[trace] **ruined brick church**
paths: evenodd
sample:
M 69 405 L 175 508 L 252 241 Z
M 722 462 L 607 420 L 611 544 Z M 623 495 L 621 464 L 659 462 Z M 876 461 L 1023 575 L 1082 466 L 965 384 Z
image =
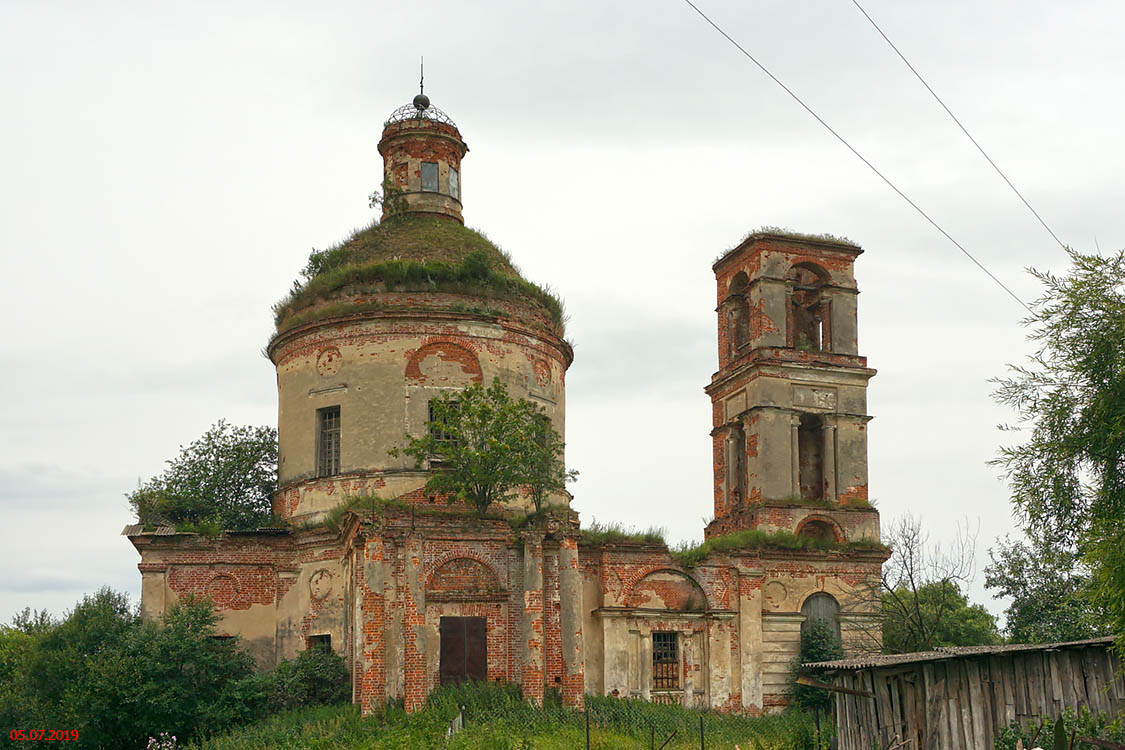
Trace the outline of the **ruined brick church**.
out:
M 379 145 L 385 177 L 384 221 L 358 233 L 333 252 L 346 263 L 330 277 L 311 279 L 298 301 L 282 308 L 267 352 L 277 371 L 279 472 L 273 510 L 288 526 L 209 537 L 135 524 L 124 531 L 141 556 L 142 614 L 154 618 L 189 592 L 213 599 L 225 633 L 239 635 L 263 668 L 319 644 L 344 656 L 353 677 L 354 700 L 366 710 L 393 698 L 416 710 L 436 685 L 465 678 L 516 683 L 531 702 L 556 689 L 567 706 L 581 707 L 586 694 L 639 698 L 728 711 L 765 712 L 787 704 L 786 683 L 804 623 L 819 619 L 835 627 L 850 651 L 878 639 L 877 602 L 865 593 L 877 581 L 887 551 L 879 545 L 879 517 L 868 501 L 866 383 L 875 374 L 857 348 L 857 289 L 852 267 L 862 249 L 848 242 L 766 232 L 752 234 L 715 262 L 718 368 L 706 386 L 713 414 L 714 519 L 704 530 L 713 550 L 691 567 L 680 566 L 665 545 L 631 541 L 586 543 L 566 495 L 554 498 L 547 514 L 527 518 L 527 501 L 516 497 L 487 518 L 424 494 L 429 467 L 389 452 L 431 426 L 428 402 L 437 395 L 499 378 L 513 396 L 538 403 L 561 435 L 565 429 L 565 378 L 574 358 L 558 313 L 487 239 L 463 226 L 461 166 L 469 148 L 452 120 L 420 95 L 386 121 Z M 503 289 L 403 282 L 403 267 L 450 268 L 482 253 L 504 282 Z

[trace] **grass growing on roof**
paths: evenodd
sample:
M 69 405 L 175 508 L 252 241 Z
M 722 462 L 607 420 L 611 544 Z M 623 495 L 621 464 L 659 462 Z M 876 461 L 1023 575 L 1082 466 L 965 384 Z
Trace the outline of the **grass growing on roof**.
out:
M 725 250 L 716 257 L 714 263 L 718 263 L 720 261 L 748 240 L 756 236 L 778 236 L 789 239 L 842 244 L 857 248 L 858 244 L 843 236 L 839 236 L 828 233 L 809 233 L 794 231 L 787 228 L 774 226 L 763 226 L 746 234 L 733 246 Z
M 734 552 L 745 549 L 777 548 L 794 551 L 826 551 L 833 550 L 847 552 L 881 551 L 886 548 L 879 542 L 866 539 L 842 543 L 799 535 L 785 531 L 767 531 L 759 529 L 747 529 L 726 534 L 696 543 L 686 543 L 678 546 L 671 551 L 673 559 L 682 566 L 689 568 L 698 565 L 712 553 Z
M 325 251 L 313 251 L 302 274 L 288 295 L 274 306 L 275 322 L 278 331 L 318 319 L 382 308 L 369 304 L 350 306 L 345 303 L 318 305 L 350 288 L 371 291 L 440 291 L 509 300 L 524 300 L 540 306 L 561 329 L 566 317 L 561 300 L 549 289 L 523 279 L 510 257 L 482 234 L 449 219 L 429 217 L 404 217 L 370 225 L 357 231 L 345 241 Z M 478 308 L 481 314 L 499 312 L 486 306 Z
M 645 530 L 625 526 L 619 522 L 601 523 L 595 519 L 587 526 L 580 529 L 581 541 L 585 544 L 601 544 L 619 542 L 637 542 L 666 545 L 665 533 L 664 529 L 657 527 L 650 527 Z

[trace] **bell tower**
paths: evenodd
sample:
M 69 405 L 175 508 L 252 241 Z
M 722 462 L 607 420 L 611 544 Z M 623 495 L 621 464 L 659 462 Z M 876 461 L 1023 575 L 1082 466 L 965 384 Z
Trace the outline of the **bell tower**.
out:
M 716 262 L 719 368 L 706 388 L 713 408 L 714 520 L 707 528 L 707 537 L 749 528 L 831 537 L 840 542 L 863 536 L 878 538 L 878 517 L 867 501 L 867 383 L 875 373 L 858 353 L 857 324 L 857 288 L 852 267 L 863 249 L 847 241 L 764 231 L 753 233 Z

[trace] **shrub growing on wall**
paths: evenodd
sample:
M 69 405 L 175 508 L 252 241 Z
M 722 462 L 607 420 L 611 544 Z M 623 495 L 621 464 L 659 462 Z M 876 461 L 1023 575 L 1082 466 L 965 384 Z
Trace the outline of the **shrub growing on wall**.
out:
M 140 522 L 148 524 L 168 523 L 182 528 L 253 529 L 269 524 L 271 519 L 271 493 L 276 489 L 278 452 L 277 431 L 270 427 L 233 426 L 221 419 L 198 439 L 180 450 L 178 457 L 168 461 L 166 470 L 142 485 L 127 496 Z

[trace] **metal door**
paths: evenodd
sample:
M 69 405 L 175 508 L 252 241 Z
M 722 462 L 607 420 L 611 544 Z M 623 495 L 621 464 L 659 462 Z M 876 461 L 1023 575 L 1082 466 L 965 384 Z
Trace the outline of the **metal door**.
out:
M 441 617 L 439 626 L 440 638 L 440 683 L 445 684 L 473 680 L 485 681 L 487 677 L 486 617 Z

